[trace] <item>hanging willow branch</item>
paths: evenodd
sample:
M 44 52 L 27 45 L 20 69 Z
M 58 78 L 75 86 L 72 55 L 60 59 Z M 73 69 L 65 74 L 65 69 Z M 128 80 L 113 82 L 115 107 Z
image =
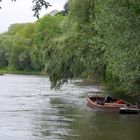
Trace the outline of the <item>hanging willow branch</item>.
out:
M 46 10 L 49 6 L 51 6 L 49 2 L 46 2 L 46 0 L 32 0 L 33 5 L 34 3 L 32 10 L 34 13 L 33 17 L 34 16 L 37 17 L 38 19 L 40 14 L 39 13 L 42 9 L 43 6 Z M 3 1 L 1 0 L 0 0 L 1 3 Z M 15 0 L 10 0 L 13 1 L 17 1 Z M 1 10 L 1 5 L 0 8 Z

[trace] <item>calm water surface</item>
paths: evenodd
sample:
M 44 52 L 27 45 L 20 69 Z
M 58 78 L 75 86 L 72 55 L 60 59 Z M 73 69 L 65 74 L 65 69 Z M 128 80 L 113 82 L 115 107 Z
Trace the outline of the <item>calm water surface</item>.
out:
M 57 91 L 50 90 L 50 83 L 48 77 L 38 76 L 12 75 L 5 75 L 0 77 L 0 140 L 140 140 L 140 115 L 121 115 L 117 113 L 101 112 L 93 110 L 86 106 L 86 99 L 87 95 L 91 94 L 95 94 L 95 92 L 100 91 L 100 87 L 96 86 L 87 85 L 83 85 L 80 80 L 74 81 L 64 86 L 63 86 L 61 90 Z

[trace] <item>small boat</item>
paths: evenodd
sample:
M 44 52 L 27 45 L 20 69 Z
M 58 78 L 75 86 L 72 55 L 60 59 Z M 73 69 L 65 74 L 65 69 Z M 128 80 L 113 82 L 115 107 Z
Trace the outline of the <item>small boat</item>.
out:
M 138 108 L 134 105 L 131 105 L 133 104 L 127 102 L 123 100 L 118 98 L 114 98 L 109 96 L 105 97 L 93 96 L 89 97 L 87 97 L 87 104 L 90 108 L 95 109 L 107 111 L 113 111 L 122 113 L 120 111 L 121 108 L 128 108 L 126 109 L 133 108 Z

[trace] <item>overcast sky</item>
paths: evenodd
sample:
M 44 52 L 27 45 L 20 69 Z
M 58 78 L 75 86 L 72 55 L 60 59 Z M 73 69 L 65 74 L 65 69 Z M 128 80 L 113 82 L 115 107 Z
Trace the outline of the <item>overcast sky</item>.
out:
M 2 0 L 2 2 L 0 2 L 0 7 L 1 5 L 2 9 L 0 9 L 0 32 L 4 32 L 7 31 L 7 30 L 10 25 L 10 24 L 17 23 L 23 23 L 36 21 L 37 19 L 34 17 L 33 16 L 32 5 L 33 7 L 32 0 L 17 0 L 17 2 L 11 2 L 11 0 Z M 55 9 L 61 10 L 62 8 L 63 10 L 63 7 L 67 0 L 47 0 L 45 1 L 49 2 L 52 6 L 46 10 L 44 10 L 41 12 L 41 16 L 42 16 L 51 11 Z

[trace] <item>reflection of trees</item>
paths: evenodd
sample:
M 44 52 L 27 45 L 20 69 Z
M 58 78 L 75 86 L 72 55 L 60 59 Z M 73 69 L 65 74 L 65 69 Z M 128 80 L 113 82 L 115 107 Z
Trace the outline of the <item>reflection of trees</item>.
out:
M 134 119 L 133 117 L 135 116 L 121 116 L 120 114 L 112 112 L 101 112 L 90 110 L 82 109 L 73 104 L 69 104 L 65 99 L 60 99 L 54 98 L 56 99 L 51 100 L 51 103 L 56 105 L 60 105 L 59 114 L 60 114 L 66 118 L 71 119 L 71 121 L 67 123 L 69 124 L 67 128 L 68 128 L 71 130 L 71 134 L 69 135 L 65 135 L 63 136 L 64 140 L 92 140 L 96 139 L 100 140 L 104 139 L 105 140 L 112 140 L 112 138 L 115 140 L 120 140 L 128 138 L 128 139 L 133 140 L 133 139 L 138 140 L 139 133 L 138 131 L 140 128 L 139 122 L 138 124 L 139 118 L 136 116 L 135 115 L 136 121 L 132 120 Z
M 93 134 L 92 132 L 96 130 L 92 129 L 91 130 L 90 124 L 91 126 L 91 120 L 89 120 L 92 114 L 92 113 L 87 112 L 87 110 L 81 110 L 81 108 L 77 107 L 75 104 L 71 103 L 70 103 L 66 100 L 64 99 L 56 98 L 52 100 L 51 99 L 51 103 L 56 105 L 59 106 L 60 110 L 59 108 L 59 113 L 62 117 L 63 116 L 69 120 L 67 123 L 68 123 L 68 125 L 67 129 L 71 130 L 69 134 L 67 135 L 63 135 L 62 137 L 66 140 L 84 140 L 88 139 L 89 140 L 93 138 Z
M 51 98 L 50 103 L 51 104 L 46 104 L 41 110 L 41 112 L 37 115 L 39 116 L 35 118 L 34 122 L 36 122 L 35 125 L 35 129 L 34 127 L 35 132 L 34 133 L 38 135 L 43 139 L 56 139 L 54 140 L 65 138 L 68 136 L 70 136 L 72 134 L 71 130 L 69 126 L 70 124 L 73 120 L 69 117 L 71 115 L 67 112 L 70 110 L 71 110 L 66 104 L 64 101 L 59 98 Z
M 138 122 L 139 121 L 139 117 L 129 116 L 123 116 L 117 113 L 111 112 L 100 112 L 85 108 L 78 106 L 70 101 L 70 97 L 66 97 L 64 96 L 63 98 L 59 97 L 53 97 L 51 98 L 49 103 L 44 106 L 43 107 L 39 116 L 37 120 L 35 120 L 37 123 L 35 127 L 38 129 L 37 131 L 42 139 L 53 139 L 58 140 L 56 139 L 67 140 L 93 140 L 95 139 L 100 140 L 104 139 L 105 140 L 116 140 L 120 140 L 128 138 L 131 138 L 128 140 L 134 140 L 132 139 L 138 140 L 138 137 L 140 126 Z M 134 118 L 136 119 L 134 122 Z

